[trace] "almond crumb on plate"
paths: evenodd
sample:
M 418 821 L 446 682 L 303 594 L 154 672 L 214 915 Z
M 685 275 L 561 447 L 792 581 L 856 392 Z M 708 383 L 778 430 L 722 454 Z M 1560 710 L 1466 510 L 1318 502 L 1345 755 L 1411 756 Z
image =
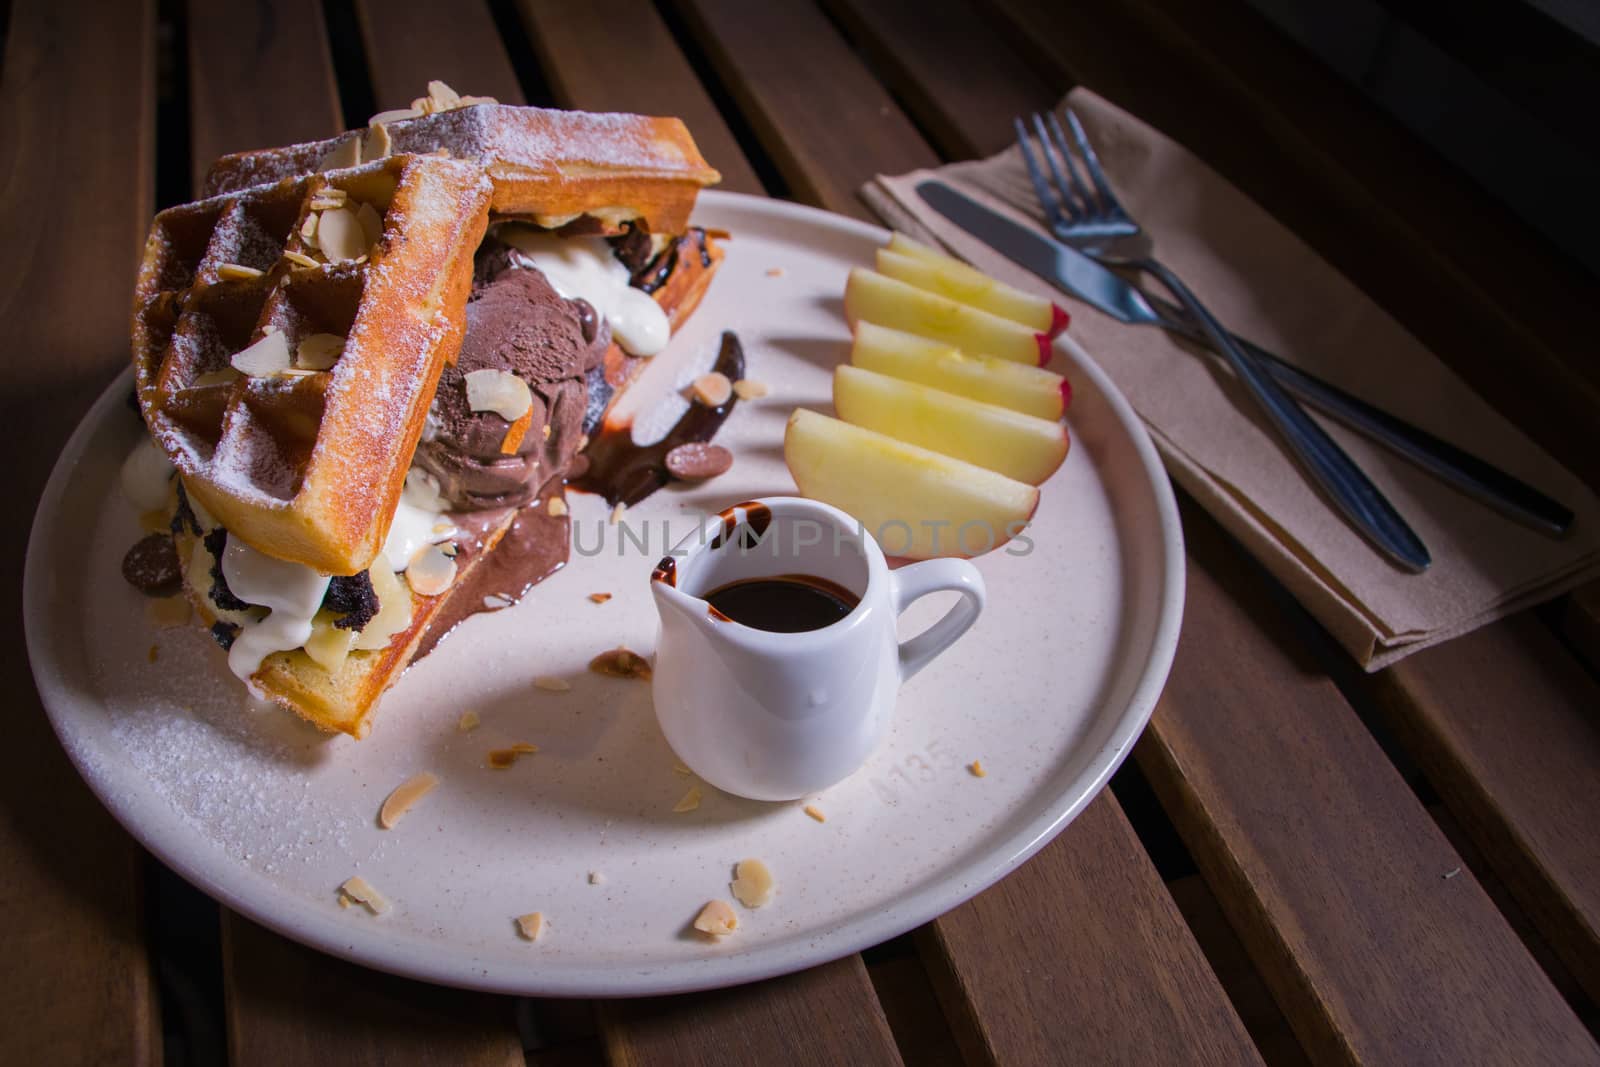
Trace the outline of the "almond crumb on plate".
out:
M 463 732 L 469 732 L 481 724 L 481 718 L 478 712 L 474 710 L 468 710 L 462 714 L 458 722 L 457 727 L 458 731 Z
M 821 824 L 827 820 L 825 814 L 818 808 L 814 805 L 807 804 L 802 810 L 805 814 Z
M 544 925 L 543 917 L 541 912 L 534 912 L 517 917 L 515 921 L 521 936 L 530 941 L 537 941 L 542 933 Z
M 731 905 L 721 899 L 713 899 L 706 904 L 693 922 L 693 929 L 715 937 L 724 936 L 731 933 L 738 927 L 738 918 Z
M 748 858 L 736 864 L 734 881 L 730 883 L 730 891 L 739 902 L 748 908 L 758 908 L 769 902 L 775 887 L 775 880 L 769 868 L 760 859 Z
M 631 678 L 648 681 L 652 678 L 652 670 L 648 660 L 644 657 L 624 647 L 620 647 L 599 654 L 589 662 L 589 670 L 595 673 L 622 678 Z
M 430 772 L 424 771 L 413 776 L 392 791 L 382 805 L 379 815 L 380 826 L 385 829 L 392 829 L 406 812 L 418 801 L 437 786 L 439 779 Z
M 691 786 L 688 790 L 672 809 L 674 813 L 685 813 L 698 809 L 702 799 L 702 792 L 698 786 Z
M 981 778 L 986 777 L 987 772 L 980 761 L 976 760 L 970 764 L 968 768 L 970 772 L 974 777 Z
M 762 382 L 748 379 L 740 379 L 733 384 L 733 391 L 740 399 L 749 400 L 759 399 L 768 395 L 770 391 L 769 386 Z
M 361 876 L 352 876 L 339 886 L 339 891 L 352 901 L 365 905 L 372 914 L 380 916 L 389 911 L 391 907 L 390 902 Z
M 608 592 L 597 592 L 588 595 L 588 599 L 592 602 L 598 604 L 604 604 L 613 598 L 613 594 Z
M 563 692 L 568 691 L 572 688 L 570 683 L 562 678 L 554 676 L 536 676 L 533 682 L 534 686 L 541 690 L 553 692 Z

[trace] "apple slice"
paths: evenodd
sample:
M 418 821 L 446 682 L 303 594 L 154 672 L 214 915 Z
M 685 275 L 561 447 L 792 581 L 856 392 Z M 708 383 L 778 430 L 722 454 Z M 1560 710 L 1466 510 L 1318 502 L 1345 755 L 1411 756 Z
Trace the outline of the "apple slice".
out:
M 908 256 L 891 248 L 877 249 L 876 264 L 878 272 L 918 287 L 1018 322 L 1053 338 L 1066 329 L 1070 318 L 1065 310 L 1049 301 L 1009 286 L 966 264 L 927 248 L 927 256 Z
M 952 344 L 961 349 L 1042 367 L 1052 354 L 1051 340 L 1047 335 L 1013 321 L 860 267 L 849 273 L 844 302 L 846 314 L 851 325 L 864 320 Z
M 843 364 L 835 368 L 833 399 L 838 416 L 849 423 L 963 460 L 1029 484 L 1040 485 L 1061 465 L 1068 451 L 1069 439 L 1064 425 L 958 395 Z
M 968 356 L 952 346 L 864 321 L 857 323 L 850 363 L 867 370 L 924 385 L 1049 420 L 1059 419 L 1071 402 L 1071 388 L 1067 378 L 1047 370 L 986 356 Z
M 1038 504 L 1039 489 L 978 467 L 806 409 L 795 409 L 787 423 L 784 457 L 801 493 L 847 512 L 878 540 L 886 554 L 916 559 L 981 554 L 1016 536 L 1026 527 Z

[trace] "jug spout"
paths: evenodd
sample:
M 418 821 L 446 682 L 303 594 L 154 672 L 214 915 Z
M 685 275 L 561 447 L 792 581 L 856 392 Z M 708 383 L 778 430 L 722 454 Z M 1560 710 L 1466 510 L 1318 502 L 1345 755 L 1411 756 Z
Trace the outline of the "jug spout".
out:
M 714 621 L 712 606 L 705 600 L 691 595 L 676 586 L 672 569 L 665 565 L 672 562 L 669 556 L 656 570 L 652 577 L 651 589 L 663 627 L 687 624 L 699 629 L 708 631 Z

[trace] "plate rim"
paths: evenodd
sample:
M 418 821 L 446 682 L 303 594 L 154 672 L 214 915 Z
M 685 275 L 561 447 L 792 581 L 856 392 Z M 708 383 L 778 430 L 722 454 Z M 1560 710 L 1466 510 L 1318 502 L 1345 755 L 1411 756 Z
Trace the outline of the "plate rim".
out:
M 470 954 L 420 954 L 409 943 L 389 938 L 378 926 L 353 928 L 326 917 L 284 908 L 249 882 L 226 884 L 212 876 L 198 857 L 183 856 L 136 822 L 137 811 L 124 809 L 69 738 L 67 698 L 44 683 L 59 687 L 41 630 L 45 577 L 41 572 L 41 539 L 46 517 L 57 515 L 86 440 L 129 387 L 133 371 L 126 366 L 96 399 L 63 446 L 38 501 L 30 527 L 22 584 L 25 645 L 38 696 L 57 738 L 78 773 L 102 805 L 131 836 L 175 872 L 227 908 L 294 941 L 363 966 L 435 984 L 508 995 L 605 998 L 683 993 L 754 982 L 824 964 L 900 935 L 942 915 L 990 887 L 1039 852 L 1100 794 L 1148 723 L 1167 679 L 1176 650 L 1185 597 L 1185 552 L 1175 494 L 1155 446 L 1139 416 L 1108 375 L 1078 342 L 1065 333 L 1056 339 L 1080 372 L 1089 375 L 1134 448 L 1158 514 L 1161 555 L 1155 593 L 1159 614 L 1152 634 L 1150 654 L 1108 739 L 1089 759 L 1090 771 L 1078 798 L 1058 797 L 1012 833 L 977 846 L 967 858 L 879 911 L 820 930 L 807 942 L 757 946 L 726 956 L 698 956 L 641 970 L 624 962 L 597 962 L 544 974 L 533 968 L 516 975 L 473 964 Z M 884 243 L 889 229 L 814 207 L 747 194 L 712 190 L 701 193 L 697 209 L 748 211 L 843 232 L 852 238 Z

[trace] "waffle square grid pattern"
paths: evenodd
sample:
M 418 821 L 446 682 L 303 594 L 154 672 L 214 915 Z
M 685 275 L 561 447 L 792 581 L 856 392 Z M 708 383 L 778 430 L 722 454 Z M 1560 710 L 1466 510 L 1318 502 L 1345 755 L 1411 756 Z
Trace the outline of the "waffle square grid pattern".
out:
M 394 156 L 374 163 L 295 178 L 168 209 L 157 216 L 146 247 L 135 298 L 133 337 L 139 402 L 156 440 L 181 471 L 191 496 L 223 525 L 263 552 L 340 575 L 365 569 L 380 548 L 442 366 L 459 350 L 474 253 L 486 227 L 491 188 L 481 166 L 430 156 Z M 237 357 L 245 351 L 276 353 L 259 366 Z

